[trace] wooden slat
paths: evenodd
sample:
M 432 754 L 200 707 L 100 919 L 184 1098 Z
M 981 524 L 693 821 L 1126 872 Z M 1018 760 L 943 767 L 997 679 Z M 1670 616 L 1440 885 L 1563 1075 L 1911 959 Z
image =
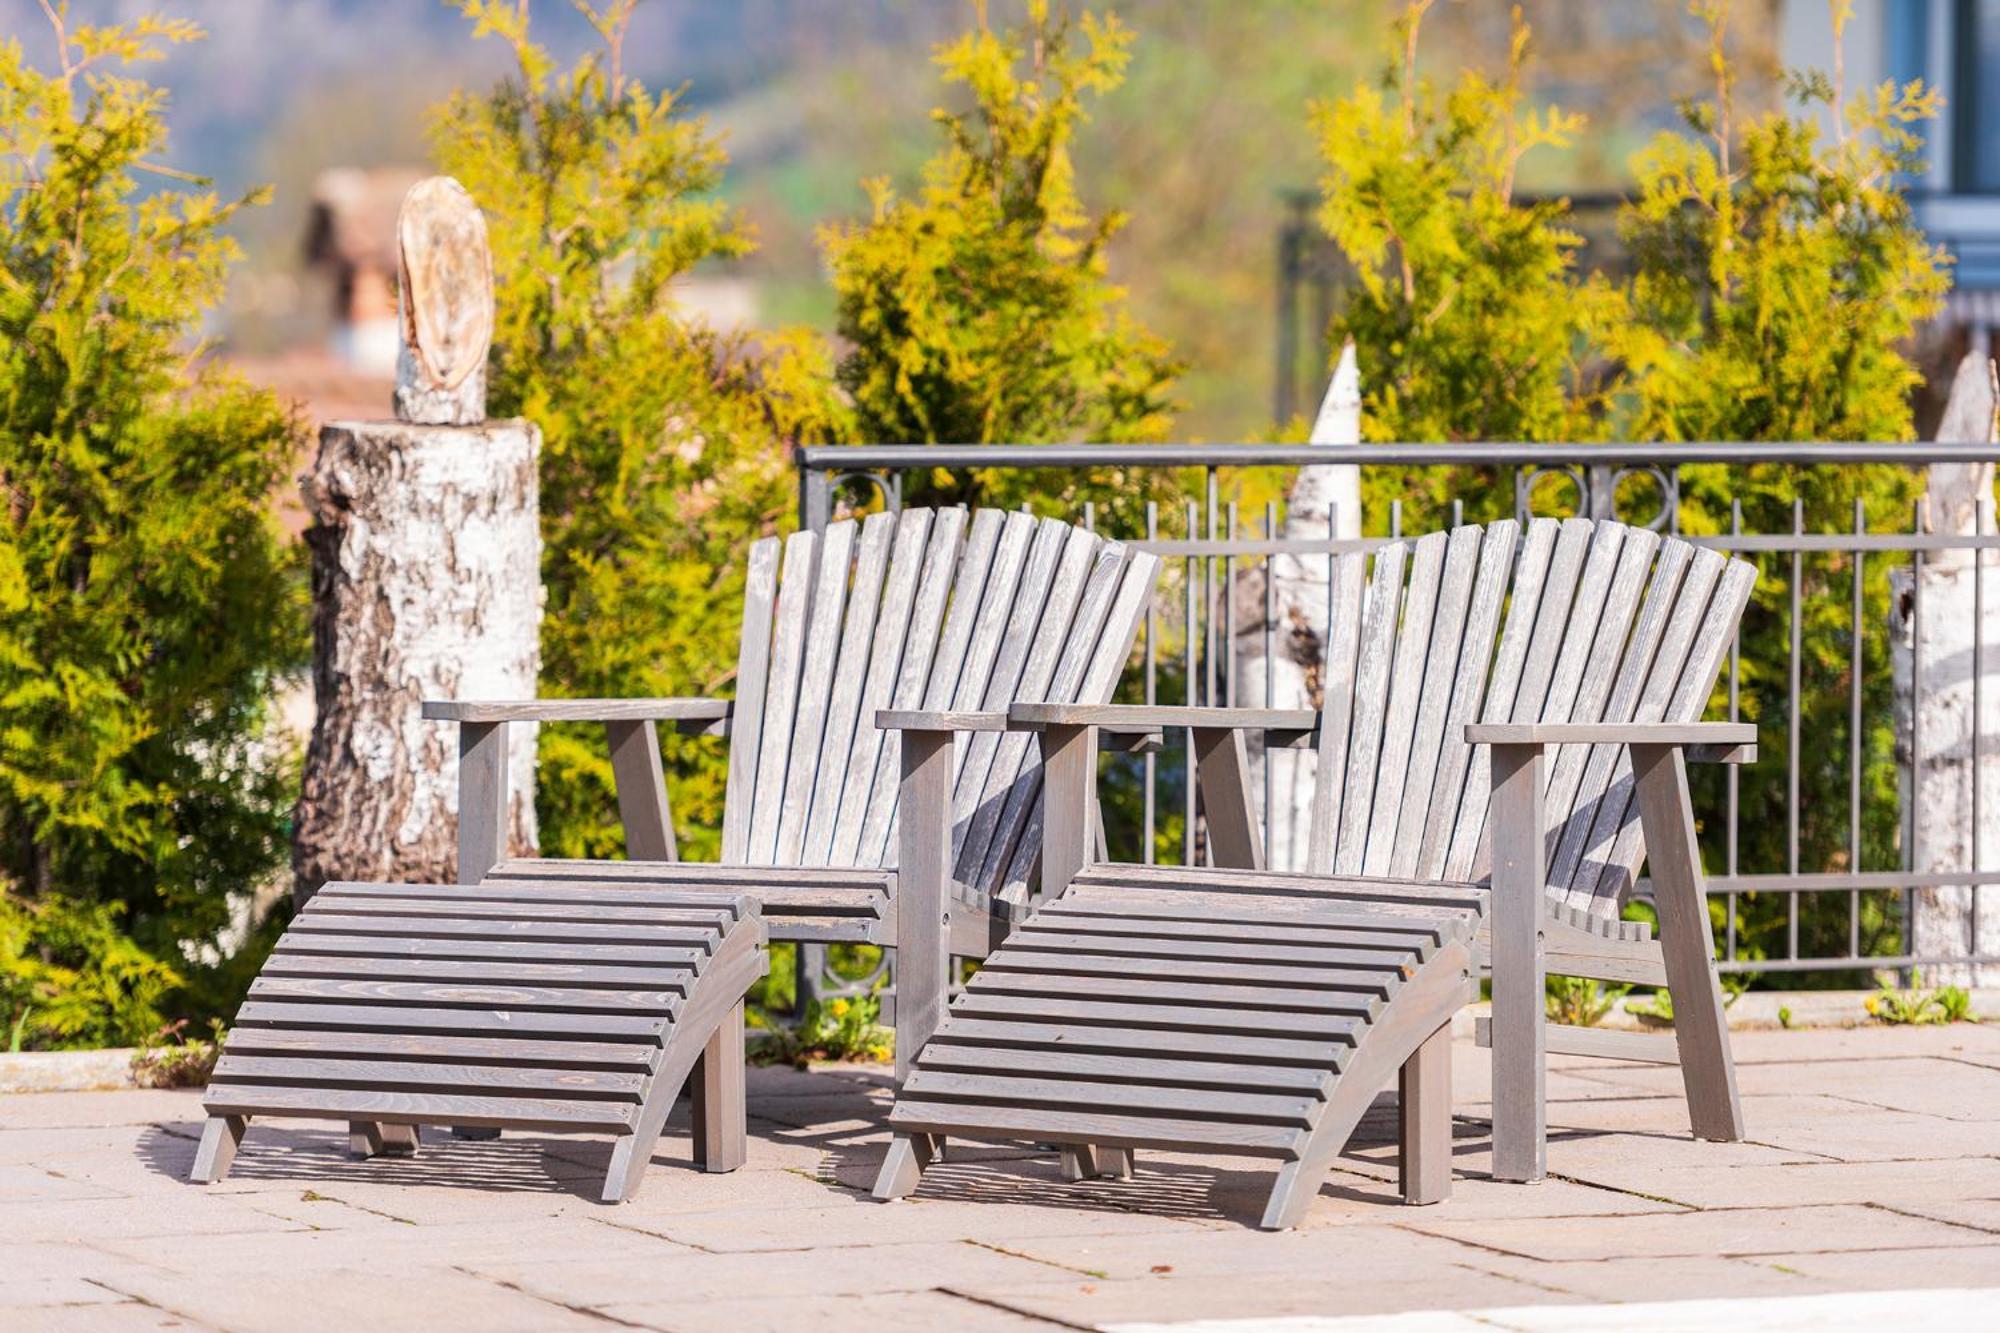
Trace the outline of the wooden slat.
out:
M 862 694 L 872 654 L 882 595 L 896 526 L 895 515 L 877 512 L 863 520 L 829 699 L 805 832 L 798 859 L 804 865 L 823 866 L 828 863 L 857 729 L 868 721 L 861 716 Z
M 1531 520 L 1514 573 L 1507 614 L 1480 717 L 1488 722 L 1510 720 L 1528 650 L 1528 644 L 1553 555 L 1559 524 L 1551 519 Z M 1476 747 L 1469 758 L 1464 790 L 1448 842 L 1443 878 L 1456 882 L 1471 881 L 1486 818 L 1491 785 L 1491 755 L 1485 747 Z
M 1014 1107 L 1057 1107 L 1079 1112 L 1124 1115 L 1173 1115 L 1191 1118 L 1227 1118 L 1232 1124 L 1266 1124 L 1308 1129 L 1322 1103 L 1316 1095 L 1252 1093 L 1157 1085 L 1099 1082 L 935 1071 L 919 1066 L 900 1089 L 899 1098 Z
M 1548 1054 L 1618 1059 L 1638 1062 L 1672 1065 L 1680 1063 L 1676 1041 L 1672 1034 L 1655 1034 L 1550 1023 L 1546 1027 L 1546 1050 Z M 1475 1043 L 1482 1047 L 1491 1047 L 1491 1019 L 1481 1017 L 1475 1020 Z
M 1074 1078 L 1117 1083 L 1143 1083 L 1166 1087 L 1285 1093 L 1317 1099 L 1328 1081 L 1332 1068 L 1206 1060 L 1159 1058 L 1131 1053 L 1081 1053 L 1065 1050 L 1030 1050 L 959 1044 L 939 1038 L 926 1045 L 920 1060 L 920 1069 L 955 1073 Z
M 1655 656 L 1696 549 L 1684 541 L 1666 541 L 1660 547 L 1633 627 L 1622 646 L 1617 673 L 1598 720 L 1610 723 L 1626 723 L 1633 720 Z M 1565 802 L 1560 814 L 1550 813 L 1558 831 L 1549 858 L 1551 890 L 1560 898 L 1565 895 L 1583 854 L 1598 805 L 1613 778 L 1618 746 L 1592 746 L 1567 761 L 1576 776 L 1564 775 Z
M 775 862 L 778 831 L 797 714 L 812 597 L 816 587 L 817 534 L 807 529 L 791 534 L 785 539 L 755 781 L 751 792 L 750 833 L 743 859 L 747 862 L 767 865 Z
M 1047 592 L 1033 616 L 1024 659 L 1010 701 L 1045 701 L 1073 624 L 1103 569 L 1104 541 L 1084 529 L 1065 527 L 1062 553 Z M 982 785 L 971 805 L 969 823 L 962 840 L 955 833 L 954 877 L 962 884 L 981 884 L 990 872 L 989 860 L 1015 780 L 1034 746 L 1033 737 L 1017 733 L 973 737 L 975 747 L 987 740 L 983 774 L 972 759 L 959 781 L 962 788 L 977 772 Z
M 1486 527 L 1463 633 L 1463 648 L 1442 733 L 1440 758 L 1428 800 L 1428 809 L 1416 860 L 1408 872 L 1431 880 L 1442 877 L 1472 759 L 1472 748 L 1464 739 L 1464 724 L 1476 718 L 1485 698 L 1488 676 L 1497 653 L 1496 639 L 1520 536 L 1518 523 L 1503 519 Z
M 224 1054 L 313 1056 L 332 1059 L 365 1058 L 472 1064 L 532 1064 L 553 1069 L 651 1072 L 661 1049 L 653 1042 L 622 1043 L 582 1040 L 528 1040 L 510 1036 L 462 1036 L 371 1031 L 323 1031 L 237 1025 L 230 1030 L 224 1042 Z
M 1415 875 L 1431 806 L 1438 793 L 1437 780 L 1446 742 L 1446 730 L 1463 657 L 1486 657 L 1491 645 L 1468 643 L 1466 633 L 1485 529 L 1466 524 L 1450 532 L 1422 678 L 1422 688 L 1417 697 L 1397 817 L 1387 828 L 1391 845 L 1381 872 L 1398 878 Z M 1464 744 L 1461 736 L 1450 741 L 1454 749 Z
M 380 958 L 299 954 L 274 951 L 262 971 L 262 976 L 362 980 L 371 978 L 410 981 L 554 983 L 559 985 L 614 989 L 647 987 L 662 982 L 688 983 L 694 975 L 692 967 L 601 966 L 573 962 L 475 961 L 421 957 Z
M 1392 989 L 1391 981 L 1373 973 L 1330 977 L 1327 989 L 1313 990 L 1096 976 L 1054 976 L 1045 972 L 1018 974 L 983 968 L 976 994 L 995 996 L 1045 996 L 1056 999 L 1100 1000 L 1115 1004 L 1205 1005 L 1219 1010 L 1231 1008 L 1262 1014 L 1358 1014 L 1372 1018 L 1379 1010 L 1383 996 Z
M 899 516 L 890 567 L 881 600 L 867 674 L 863 684 L 853 741 L 846 756 L 847 766 L 828 861 L 840 865 L 858 865 L 857 851 L 885 734 L 874 725 L 875 714 L 891 702 L 901 668 L 919 581 L 926 563 L 934 511 L 914 508 Z
M 831 524 L 823 534 L 809 613 L 796 715 L 792 730 L 790 755 L 779 805 L 779 823 L 771 862 L 789 867 L 800 862 L 824 742 L 853 561 L 858 525 L 850 520 Z
M 349 898 L 334 899 L 298 920 L 316 920 L 330 914 L 369 918 L 387 916 L 414 919 L 452 920 L 473 923 L 489 920 L 517 923 L 620 923 L 714 929 L 726 923 L 692 909 L 613 906 L 588 904 L 566 905 L 556 902 L 470 902 L 459 904 L 420 898 Z
M 506 1036 L 535 1039 L 577 1038 L 594 1041 L 627 1037 L 659 1041 L 664 1026 L 660 1017 L 601 1013 L 477 1010 L 320 1003 L 309 1001 L 267 1001 L 251 998 L 239 1009 L 237 1025 L 268 1025 L 339 1030 L 379 1029 L 393 1031 L 444 1033 L 466 1036 Z
M 1067 949 L 1045 950 L 1020 941 L 989 958 L 982 969 L 998 976 L 1016 972 L 1043 977 L 1079 977 L 1163 980 L 1223 984 L 1246 988 L 1370 990 L 1379 987 L 1384 996 L 1409 972 L 1409 966 L 1377 956 L 1349 966 L 1286 967 L 1247 963 L 1238 960 L 1212 961 L 1184 958 L 1150 958 Z
M 1311 811 L 1306 869 L 1314 873 L 1332 872 L 1352 731 L 1366 571 L 1366 554 L 1346 551 L 1332 558 L 1329 627 L 1322 687 L 1323 708 L 1318 742 L 1315 791 Z
M 1308 940 L 1342 945 L 1355 940 L 1393 940 L 1387 947 L 1406 948 L 1423 958 L 1441 941 L 1443 912 L 1432 918 L 1391 917 L 1388 922 L 1360 911 L 1340 916 L 1324 915 L 1303 923 L 1295 919 L 1271 918 L 1255 923 L 1217 921 L 1211 917 L 1175 917 L 1150 909 L 1122 913 L 1100 913 L 1085 909 L 1067 913 L 1051 911 L 1052 904 L 1045 904 L 1030 922 L 1085 935 L 1155 940 L 1176 938 L 1189 933 L 1170 924 L 1182 920 L 1199 920 L 1199 937 L 1216 943 L 1240 942 L 1248 946 L 1277 948 Z M 1392 923 L 1400 921 L 1405 929 L 1397 930 Z
M 1329 1041 L 1349 1037 L 1368 1021 L 1363 1014 L 1280 1012 L 1227 1007 L 1202 1003 L 1191 1005 L 1120 1003 L 1098 1000 L 1015 995 L 982 989 L 963 993 L 952 1006 L 953 1017 L 1015 1020 L 1186 1032 Z
M 1476 909 L 1484 904 L 1483 892 L 1475 886 L 1369 876 L 1311 876 L 1290 871 L 1232 871 L 1221 873 L 1198 867 L 1113 865 L 1093 868 L 1079 884 L 1074 902 L 1094 901 L 1099 892 L 1116 889 L 1131 893 L 1172 891 L 1169 899 L 1240 919 L 1242 913 L 1261 910 L 1243 899 L 1250 897 L 1286 898 L 1283 909 L 1309 914 L 1322 909 L 1334 912 L 1348 910 L 1354 899 Z
M 990 1049 L 1011 1049 L 1126 1056 L 1138 1048 L 1155 1060 L 1178 1058 L 1256 1062 L 1260 1067 L 1281 1066 L 1304 1069 L 1315 1075 L 1340 1066 L 1367 1025 L 1360 1019 L 1341 1020 L 1345 1025 L 1318 1039 L 1231 1034 L 1212 1030 L 1182 1031 L 1159 1027 L 1142 1027 L 983 1018 L 955 1011 L 938 1033 L 936 1042 Z
M 1429 950 L 1412 936 L 1381 932 L 1350 931 L 1335 936 L 1337 943 L 1286 940 L 1282 943 L 1243 943 L 1216 939 L 1203 932 L 1135 936 L 1127 933 L 1096 933 L 1058 928 L 1069 923 L 1032 918 L 1009 937 L 1009 951 L 1071 952 L 1147 958 L 1214 961 L 1230 965 L 1255 963 L 1271 967 L 1368 966 L 1398 967 L 1421 961 Z
M 1003 711 L 1019 698 L 1019 687 L 1038 624 L 1070 545 L 1071 530 L 1058 520 L 1048 519 L 1038 523 L 1000 635 L 985 694 L 976 707 L 986 711 Z M 953 841 L 951 858 L 956 872 L 1001 739 L 996 733 L 972 733 L 957 747 L 952 808 Z
M 1084 1114 L 1048 1108 L 975 1106 L 902 1097 L 891 1112 L 890 1127 L 901 1132 L 945 1132 L 964 1137 L 1024 1138 L 1037 1141 L 1078 1142 L 1110 1146 L 1185 1148 L 1224 1148 L 1235 1154 L 1284 1158 L 1297 1155 L 1304 1132 L 1279 1126 L 1255 1126 L 1159 1117 Z
M 589 900 L 578 884 L 598 883 L 646 890 L 669 902 L 723 906 L 727 901 L 709 896 L 714 893 L 732 895 L 770 883 L 775 877 L 770 867 L 738 866 L 696 862 L 659 863 L 541 858 L 527 858 L 503 863 L 474 891 L 486 893 L 503 874 L 510 888 L 513 883 L 541 883 L 549 894 Z M 888 888 L 893 876 L 878 868 L 812 865 L 785 868 L 783 878 L 788 884 L 820 888 Z
M 1019 599 L 1024 577 L 1031 567 L 1030 552 L 1044 529 L 1032 515 L 1016 511 L 1006 516 L 987 578 L 966 655 L 966 666 L 950 697 L 949 709 L 959 712 L 1003 711 L 1012 698 L 1012 682 L 1018 679 L 1018 661 L 1011 679 L 1002 670 L 1005 636 L 1020 610 Z M 969 746 L 959 745 L 954 750 L 954 792 L 958 786 Z M 1049 527 L 1052 542 L 1056 530 Z
M 959 563 L 967 517 L 965 509 L 955 508 L 938 511 L 915 592 L 903 657 L 888 707 L 913 709 L 924 703 L 942 634 L 948 601 Z M 892 862 L 887 850 L 899 783 L 899 736 L 878 729 L 875 767 L 868 802 L 863 811 L 855 858 L 858 864 L 875 866 Z
M 1135 646 L 1144 614 L 1154 595 L 1161 565 L 1156 555 L 1127 550 L 1119 589 L 1107 615 L 1083 675 L 1071 696 L 1080 705 L 1110 701 Z M 1031 790 L 1025 783 L 1016 783 L 1027 799 L 1026 813 L 1005 872 L 997 881 L 974 887 L 975 891 L 1023 901 L 1036 875 L 1043 839 L 1044 803 L 1038 797 L 1041 783 L 1038 778 Z M 1038 746 L 1032 756 L 1040 759 Z
M 251 1084 L 214 1084 L 204 1096 L 204 1108 L 212 1115 L 239 1115 L 361 1120 L 394 1123 L 443 1123 L 475 1127 L 546 1126 L 582 1131 L 629 1133 L 636 1119 L 637 1107 L 611 1101 L 500 1097 L 463 1094 L 448 1095 L 317 1088 L 303 1089 Z
M 1663 722 L 1691 722 L 1703 715 L 1756 579 L 1756 568 L 1745 561 L 1731 560 L 1719 577 L 1663 716 Z M 1645 855 L 1636 791 L 1612 845 L 1589 904 L 1576 903 L 1581 878 L 1572 888 L 1572 905 L 1581 905 L 1602 920 L 1613 921 L 1619 916 Z
M 1389 677 L 1401 615 L 1402 575 L 1409 550 L 1409 543 L 1397 542 L 1378 549 L 1360 631 L 1348 754 L 1332 869 L 1340 874 L 1358 874 L 1363 864 L 1375 790 L 1389 688 Z
M 776 595 L 780 544 L 775 537 L 754 542 L 748 554 L 742 626 L 735 685 L 737 691 L 731 725 L 730 757 L 725 802 L 722 848 L 724 861 L 742 862 L 747 854 L 753 794 L 762 735 L 762 716 L 771 644 L 771 616 Z
M 1033 698 L 1027 691 L 1035 689 L 1043 701 L 1074 702 L 1124 580 L 1127 550 L 1118 542 L 1097 543 L 1073 616 L 1053 650 L 1045 673 L 1034 653 L 1023 679 L 1022 699 Z M 987 788 L 1001 803 L 976 874 L 964 876 L 967 886 L 979 891 L 996 884 L 1006 872 L 1032 813 L 1040 813 L 1041 753 L 1035 738 L 1025 733 L 1001 736 Z M 1038 633 L 1037 654 L 1045 642 Z
M 1362 863 L 1363 872 L 1372 875 L 1388 874 L 1424 683 L 1433 625 L 1438 610 L 1444 560 L 1451 538 L 1438 531 L 1420 538 L 1415 545 L 1383 717 L 1382 737 L 1376 762 L 1377 774 Z
M 499 918 L 478 921 L 414 916 L 348 915 L 320 912 L 300 915 L 289 928 L 292 932 L 354 936 L 374 935 L 497 940 L 572 941 L 591 943 L 713 944 L 718 936 L 714 928 L 618 923 L 589 923 L 510 920 Z
M 1588 648 L 1568 720 L 1577 723 L 1602 722 L 1641 605 L 1642 597 L 1660 542 L 1658 535 L 1644 529 L 1628 528 L 1603 606 L 1595 642 Z M 1547 756 L 1550 788 L 1545 802 L 1553 822 L 1567 822 L 1590 750 L 1589 746 L 1565 744 Z M 1553 861 L 1560 833 L 1552 829 L 1548 853 Z
M 491 941 L 288 933 L 280 942 L 272 957 L 299 957 L 360 956 L 372 958 L 470 959 L 504 963 L 517 960 L 606 965 L 651 965 L 699 963 L 709 955 L 707 947 Z
M 225 1053 L 215 1065 L 210 1084 L 260 1084 L 289 1087 L 346 1088 L 387 1092 L 425 1092 L 503 1096 L 553 1095 L 565 1099 L 596 1099 L 637 1102 L 646 1082 L 646 1075 L 543 1067 L 527 1062 L 512 1066 L 467 1065 L 404 1061 L 247 1056 Z
M 1607 771 L 1593 754 L 1594 771 L 1608 776 L 1602 788 L 1592 782 L 1593 767 L 1587 765 L 1577 807 L 1558 845 L 1558 856 L 1573 849 L 1575 862 L 1551 865 L 1550 887 L 1567 892 L 1570 905 L 1589 908 L 1621 828 L 1628 819 L 1636 821 L 1631 762 L 1624 746 L 1606 746 L 1612 762 Z M 1718 553 L 1705 547 L 1694 552 L 1632 712 L 1632 722 L 1660 722 L 1678 684 L 1716 583 L 1729 561 Z M 1595 814 L 1588 821 L 1588 837 L 1580 842 L 1571 835 Z
M 606 1012 L 671 1015 L 685 999 L 685 983 L 662 982 L 643 989 L 605 990 L 571 987 L 508 986 L 365 980 L 332 980 L 263 975 L 253 982 L 248 993 L 253 999 L 280 1001 L 319 1000 L 348 1004 L 488 1008 L 511 1011 Z

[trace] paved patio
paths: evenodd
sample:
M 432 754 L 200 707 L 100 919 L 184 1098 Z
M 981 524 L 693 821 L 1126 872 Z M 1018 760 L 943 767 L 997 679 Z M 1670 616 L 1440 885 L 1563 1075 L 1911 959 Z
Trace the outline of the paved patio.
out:
M 1397 1204 L 1386 1098 L 1299 1231 L 1273 1236 L 1252 1229 L 1270 1176 L 1251 1161 L 1148 1154 L 1135 1181 L 1063 1185 L 1052 1154 L 973 1149 L 928 1175 L 917 1199 L 885 1207 L 863 1196 L 884 1147 L 885 1076 L 871 1067 L 753 1071 L 750 1166 L 712 1177 L 687 1169 L 684 1107 L 636 1203 L 593 1203 L 609 1145 L 584 1138 L 511 1136 L 497 1143 L 444 1142 L 415 1160 L 352 1161 L 331 1125 L 253 1125 L 232 1178 L 214 1187 L 184 1185 L 199 1120 L 194 1093 L 51 1093 L 0 1098 L 0 1325 L 18 1333 L 47 1328 L 387 1329 L 398 1328 L 920 1329 L 1021 1329 L 1302 1315 L 1351 1316 L 1418 1310 L 1488 1311 L 1475 1326 L 1527 1327 L 1546 1306 L 2000 1285 L 2000 1025 L 1943 1028 L 1741 1033 L 1736 1040 L 1751 1142 L 1722 1146 L 1688 1141 L 1672 1069 L 1555 1059 L 1550 1075 L 1553 1180 L 1530 1188 L 1487 1180 L 1485 1052 L 1457 1047 L 1460 1179 L 1452 1202 L 1419 1210 Z M 1577 1311 L 1569 1327 L 1602 1326 L 1612 1313 Z

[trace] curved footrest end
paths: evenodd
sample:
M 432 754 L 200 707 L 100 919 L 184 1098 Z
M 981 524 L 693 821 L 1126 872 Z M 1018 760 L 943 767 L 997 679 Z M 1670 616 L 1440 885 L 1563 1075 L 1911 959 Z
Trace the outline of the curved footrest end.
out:
M 449 1125 L 460 1139 L 496 1139 L 503 1128 L 599 1132 L 618 1137 L 603 1195 L 607 1201 L 629 1198 L 637 1188 L 674 1098 L 706 1048 L 710 1055 L 696 1101 L 710 1132 L 701 1140 L 712 1169 L 733 1169 L 744 1158 L 742 1000 L 768 966 L 764 927 L 754 899 L 640 885 L 498 882 L 475 886 L 328 884 L 286 930 L 239 1012 L 203 1100 L 210 1117 L 195 1165 L 195 1179 L 221 1179 L 251 1116 L 345 1120 L 353 1149 L 365 1155 L 416 1151 L 419 1124 Z
M 909 1193 L 926 1163 L 914 1145 L 929 1135 L 1044 1142 L 1060 1146 L 1065 1180 L 1131 1176 L 1131 1151 L 1142 1147 L 1267 1157 L 1282 1163 L 1264 1223 L 1293 1226 L 1376 1092 L 1443 1030 L 1466 997 L 1478 910 L 1444 906 L 1418 910 L 1329 894 L 1309 900 L 1081 883 L 1039 907 L 983 965 L 914 1061 L 889 1119 L 897 1138 L 875 1187 L 878 1199 Z M 1449 1135 L 1448 1049 L 1432 1048 L 1420 1127 L 1429 1156 L 1415 1197 L 1439 1196 L 1448 1186 L 1437 1181 L 1436 1126 Z

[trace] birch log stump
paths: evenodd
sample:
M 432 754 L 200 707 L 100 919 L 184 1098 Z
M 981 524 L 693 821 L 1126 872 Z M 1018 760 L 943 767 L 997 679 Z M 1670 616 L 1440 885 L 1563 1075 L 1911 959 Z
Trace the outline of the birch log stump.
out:
M 294 832 L 295 894 L 300 902 L 331 879 L 451 882 L 455 879 L 457 739 L 452 728 L 420 718 L 424 698 L 533 698 L 537 684 L 541 606 L 538 476 L 539 432 L 526 421 L 484 422 L 484 360 L 492 324 L 491 268 L 479 212 L 456 182 L 438 177 L 412 188 L 400 218 L 405 340 L 394 404 L 401 420 L 328 422 L 302 487 L 310 516 L 316 717 Z M 510 739 L 508 831 L 512 854 L 527 854 L 535 847 L 533 727 L 517 725 Z
M 1994 562 L 1984 554 L 1961 549 L 1929 553 L 1919 576 L 1908 565 L 1891 570 L 1894 709 L 1899 757 L 1904 760 L 1901 798 L 1912 815 L 1911 867 L 1919 873 L 2000 867 L 2000 615 L 2000 585 Z M 1916 956 L 1950 959 L 2000 955 L 2000 888 L 1948 885 L 1913 890 L 1907 945 Z M 1930 465 L 1924 506 L 1929 531 L 1954 534 L 1991 533 L 1994 465 L 1990 463 Z M 1991 443 L 1996 439 L 1992 364 L 1970 353 L 1959 364 L 1937 438 L 1940 443 Z M 2000 966 L 1963 963 L 1924 968 L 1925 985 L 2000 985 Z
M 1246 707 L 1318 708 L 1327 627 L 1330 563 L 1325 556 L 1276 555 L 1265 566 L 1247 568 L 1237 580 L 1238 702 Z M 1271 869 L 1304 870 L 1318 757 L 1312 749 L 1269 751 L 1268 786 L 1263 736 L 1247 735 L 1253 810 L 1270 812 L 1265 864 Z M 1303 466 L 1288 495 L 1282 534 L 1285 539 L 1358 538 L 1362 515 L 1358 465 L 1331 463 Z M 1310 444 L 1334 447 L 1360 443 L 1361 393 L 1352 340 L 1345 345 L 1311 432 Z M 1272 625 L 1267 655 L 1265 579 L 1271 580 Z

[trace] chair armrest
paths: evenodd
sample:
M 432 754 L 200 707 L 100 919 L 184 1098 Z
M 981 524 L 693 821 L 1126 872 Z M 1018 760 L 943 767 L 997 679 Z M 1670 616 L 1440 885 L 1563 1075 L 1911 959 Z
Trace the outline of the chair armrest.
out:
M 917 732 L 1000 732 L 1008 730 L 1007 715 L 1000 711 L 973 711 L 882 709 L 877 711 L 875 721 L 878 729 Z
M 426 700 L 421 707 L 424 719 L 466 723 L 531 722 L 605 722 L 672 721 L 683 731 L 724 735 L 734 707 L 731 700 L 682 697 L 631 699 L 547 699 L 517 701 Z
M 1476 723 L 1465 724 L 1465 740 L 1470 744 L 1546 746 L 1565 744 L 1614 744 L 1671 746 L 1685 749 L 1690 760 L 1712 762 L 1755 763 L 1757 732 L 1754 724 L 1721 722 L 1668 723 Z
M 1146 732 L 1169 728 L 1309 732 L 1317 728 L 1320 714 L 1310 709 L 1261 709 L 1184 706 L 1052 703 L 1017 703 L 1008 708 L 1008 730 L 1040 730 L 1050 726 L 1092 726 L 1115 732 Z

